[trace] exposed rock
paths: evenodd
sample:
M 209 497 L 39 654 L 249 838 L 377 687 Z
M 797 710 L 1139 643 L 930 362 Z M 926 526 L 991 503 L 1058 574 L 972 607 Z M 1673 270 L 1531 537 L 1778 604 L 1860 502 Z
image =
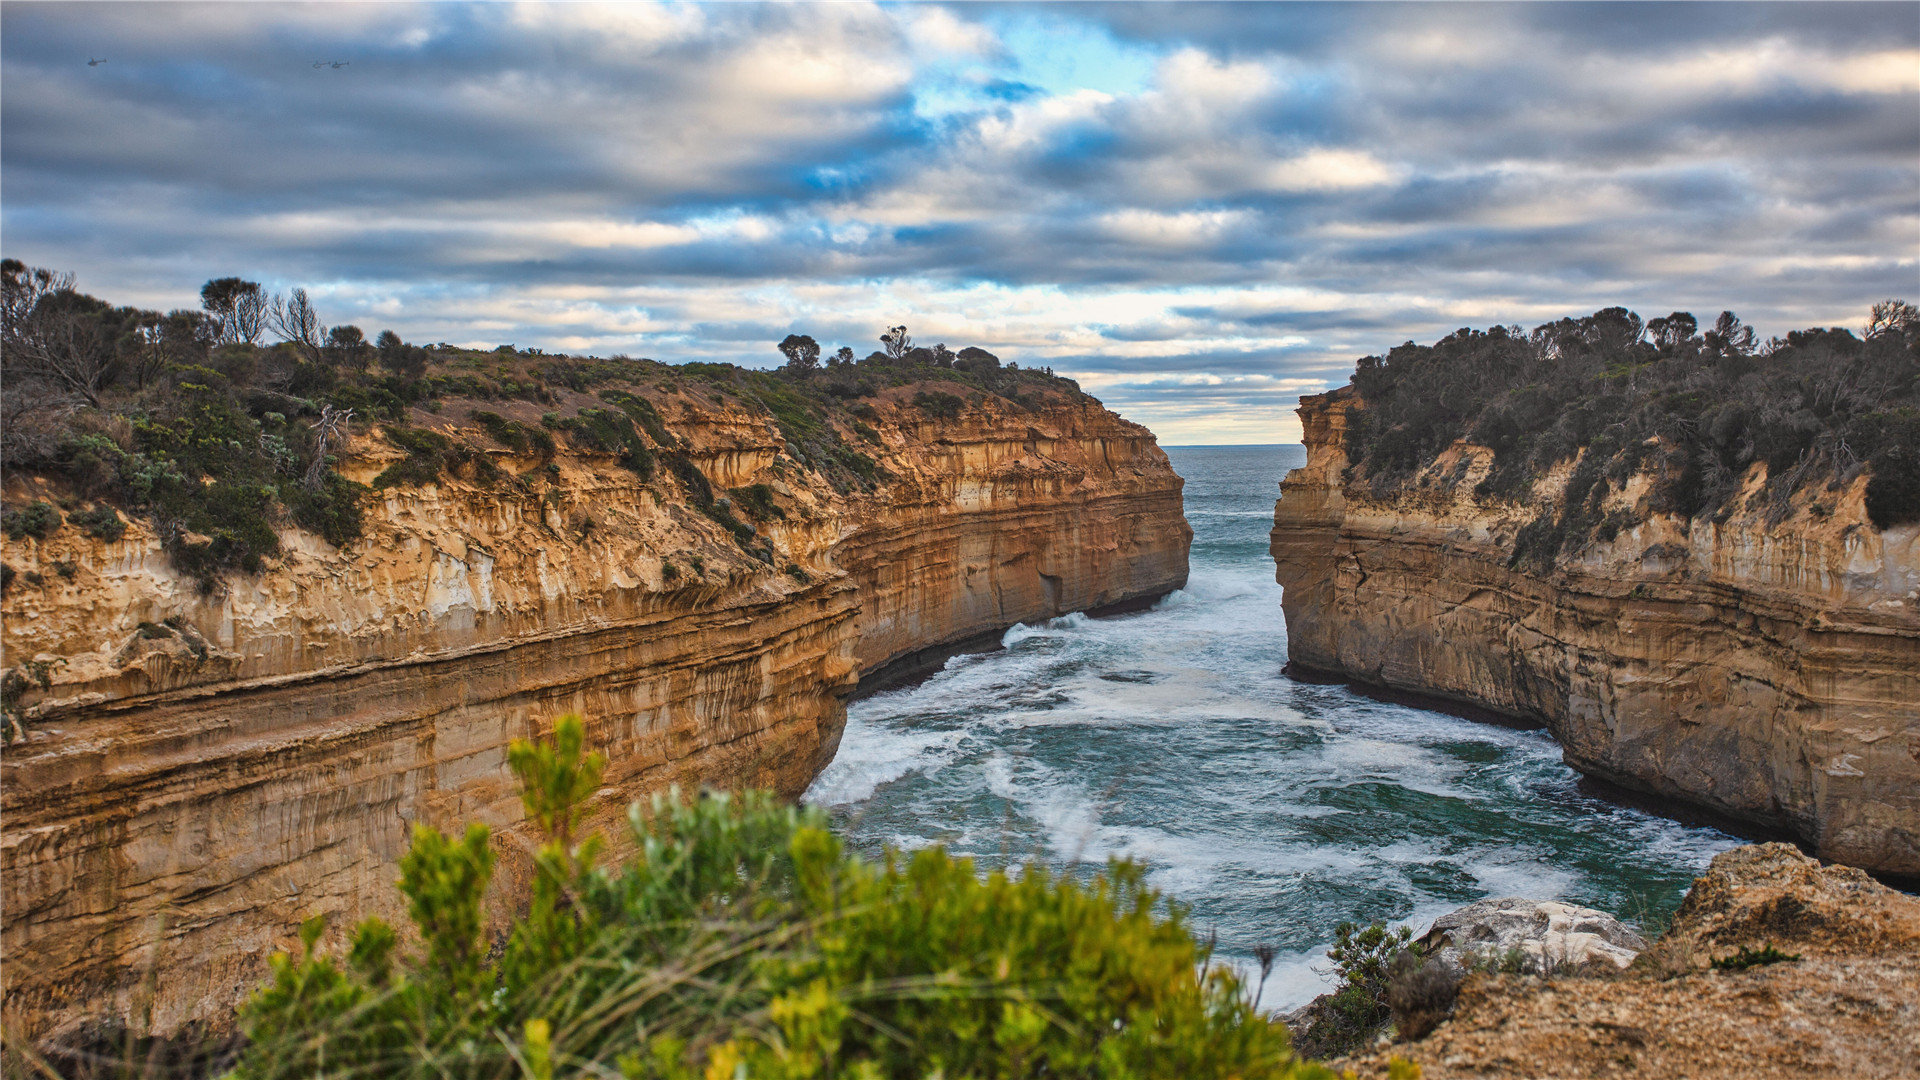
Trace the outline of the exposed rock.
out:
M 1626 968 L 1647 944 L 1638 933 L 1605 912 L 1566 903 L 1509 897 L 1479 901 L 1439 917 L 1418 944 L 1430 958 L 1462 967 L 1519 965 L 1520 970 L 1535 973 L 1573 971 L 1604 963 L 1617 969 Z
M 1426 1080 L 1543 1080 L 1637 1074 L 1699 1080 L 1813 1078 L 1913 1078 L 1920 1058 L 1920 900 L 1890 889 L 1855 868 L 1819 865 L 1787 844 L 1736 847 L 1718 856 L 1705 876 L 1697 880 L 1669 930 L 1625 971 L 1551 977 L 1474 974 L 1462 986 L 1454 1016 L 1421 1041 L 1398 1043 L 1334 1065 L 1368 1080 L 1386 1076 L 1389 1056 L 1418 1062 Z M 1770 947 L 1783 959 L 1747 966 L 1725 963 Z
M 937 424 L 911 406 L 911 385 L 871 398 L 882 484 L 840 492 L 792 458 L 768 417 L 697 394 L 647 391 L 715 490 L 771 481 L 787 516 L 755 523 L 778 557 L 771 567 L 696 509 L 670 474 L 644 480 L 603 454 L 563 450 L 556 459 L 489 450 L 507 481 L 490 487 L 455 479 L 378 491 L 367 501 L 367 534 L 345 551 L 287 529 L 279 563 L 208 594 L 173 568 L 154 532 L 138 521 L 111 544 L 69 527 L 42 541 L 8 542 L 5 562 L 25 572 L 71 561 L 77 572 L 0 599 L 6 657 L 40 657 L 47 680 L 22 694 L 26 737 L 0 760 L 5 1008 L 13 1032 L 34 1036 L 105 1013 L 162 1036 L 198 1020 L 219 1026 L 307 916 L 344 928 L 369 915 L 400 917 L 394 870 L 413 823 L 493 825 L 502 890 L 523 888 L 530 858 L 504 750 L 569 711 L 584 714 L 590 744 L 610 758 L 596 813 L 615 838 L 625 804 L 665 785 L 768 786 L 796 796 L 836 751 L 846 694 L 864 670 L 910 652 L 1002 626 L 1164 593 L 1185 583 L 1189 537 L 1177 478 L 1149 432 L 1085 400 L 1057 394 L 1022 409 L 990 397 Z M 341 471 L 369 482 L 400 452 L 364 433 L 342 450 Z M 552 404 L 486 403 L 531 426 Z M 408 423 L 452 431 L 446 418 L 417 411 Z M 603 404 L 557 388 L 561 408 Z
M 1558 502 L 1572 468 L 1567 464 L 1537 482 L 1530 498 L 1514 504 L 1474 494 L 1493 462 L 1489 448 L 1457 442 L 1390 502 L 1378 502 L 1345 480 L 1344 432 L 1353 394 L 1344 390 L 1301 399 L 1308 463 L 1282 481 L 1272 540 L 1293 665 L 1363 682 L 1448 699 L 1545 724 L 1562 745 L 1568 764 L 1592 776 L 1805 839 L 1822 857 L 1892 874 L 1920 874 L 1920 524 L 1877 531 L 1864 513 L 1864 474 L 1809 505 L 1761 506 L 1762 466 L 1755 467 L 1725 520 L 1687 521 L 1650 512 L 1647 476 L 1633 477 L 1605 505 L 1641 522 L 1539 574 L 1509 566 L 1516 535 L 1541 506 Z

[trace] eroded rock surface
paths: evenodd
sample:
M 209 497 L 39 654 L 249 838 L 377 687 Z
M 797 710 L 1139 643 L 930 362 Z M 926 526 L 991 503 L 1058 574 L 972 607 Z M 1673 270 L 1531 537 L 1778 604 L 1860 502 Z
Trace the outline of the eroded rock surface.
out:
M 1845 1077 L 1878 1080 L 1915 1077 L 1920 1059 L 1920 900 L 1886 887 L 1856 868 L 1821 865 L 1786 844 L 1749 845 L 1722 853 L 1695 884 L 1669 930 L 1624 973 L 1553 977 L 1475 974 L 1464 983 L 1453 1017 L 1422 1040 L 1387 1044 L 1354 1059 L 1332 1063 L 1367 1080 L 1384 1076 L 1394 1055 L 1418 1063 L 1426 1080 L 1544 1080 L 1639 1075 L 1705 1080 Z M 1750 957 L 1769 948 L 1790 958 L 1739 966 L 1742 949 Z
M 1391 501 L 1376 501 L 1345 478 L 1344 430 L 1355 399 L 1344 390 L 1301 400 L 1308 463 L 1282 480 L 1272 539 L 1293 664 L 1376 685 L 1445 698 L 1545 724 L 1562 745 L 1568 763 L 1589 775 L 1803 838 L 1824 857 L 1892 874 L 1920 875 L 1920 526 L 1875 530 L 1864 512 L 1865 475 L 1788 512 L 1742 497 L 1723 520 L 1684 521 L 1648 511 L 1648 477 L 1632 478 L 1607 504 L 1639 522 L 1540 573 L 1511 566 L 1516 536 L 1542 506 L 1557 504 L 1572 463 L 1535 482 L 1532 498 L 1516 503 L 1475 496 L 1492 465 L 1490 449 L 1457 442 Z M 1759 465 L 1745 478 L 1747 496 L 1759 492 L 1765 474 Z
M 4 547 L 17 579 L 3 597 L 6 662 L 36 676 L 20 699 L 27 736 L 0 759 L 6 1020 L 19 1034 L 40 1035 L 106 1013 L 163 1036 L 194 1020 L 221 1024 L 306 917 L 325 914 L 339 928 L 370 915 L 402 916 L 392 884 L 413 823 L 494 825 L 502 890 L 518 889 L 529 862 L 505 747 L 572 711 L 584 715 L 591 744 L 610 758 L 598 804 L 605 824 L 631 801 L 668 785 L 765 786 L 796 796 L 834 753 L 844 721 L 843 697 L 867 668 L 908 652 L 1022 621 L 1164 593 L 1185 583 L 1189 537 L 1177 478 L 1149 432 L 1078 396 L 1057 394 L 1020 407 L 989 397 L 937 422 L 912 404 L 911 385 L 873 398 L 871 437 L 844 432 L 886 471 L 877 485 L 840 491 L 790 456 L 771 418 L 698 391 L 649 393 L 692 462 L 716 490 L 766 482 L 783 516 L 754 524 L 774 550 L 768 565 L 697 509 L 666 469 L 645 480 L 604 454 L 564 450 L 551 461 L 491 445 L 504 481 L 385 488 L 369 500 L 367 534 L 345 551 L 288 529 L 279 563 L 203 595 L 140 522 L 109 544 L 71 528 Z M 401 453 L 375 435 L 359 436 L 339 468 L 368 482 Z M 410 421 L 489 446 L 468 424 L 417 411 Z M 552 404 L 487 404 L 530 426 Z M 594 398 L 560 391 L 560 408 L 599 405 Z
M 1419 943 L 1425 956 L 1462 968 L 1515 965 L 1532 972 L 1570 971 L 1604 963 L 1618 969 L 1627 967 L 1647 944 L 1637 932 L 1604 912 L 1568 903 L 1508 897 L 1479 901 L 1439 917 Z

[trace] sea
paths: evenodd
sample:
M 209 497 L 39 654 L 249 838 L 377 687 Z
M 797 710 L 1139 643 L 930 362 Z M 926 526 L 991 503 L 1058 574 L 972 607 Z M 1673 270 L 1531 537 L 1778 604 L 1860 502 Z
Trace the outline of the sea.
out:
M 1187 909 L 1190 924 L 1220 960 L 1249 968 L 1259 945 L 1278 951 L 1259 1004 L 1275 1012 L 1301 1005 L 1330 986 L 1325 953 L 1340 921 L 1405 923 L 1421 934 L 1435 917 L 1478 899 L 1513 895 L 1578 902 L 1646 926 L 1669 915 L 1714 855 L 1740 842 L 1731 835 L 1612 802 L 1582 785 L 1547 732 L 1496 725 L 1286 676 L 1286 627 L 1268 545 L 1278 479 L 1305 460 L 1299 445 L 1166 448 L 1185 486 L 1185 511 L 1194 531 L 1189 584 L 1142 612 L 1100 619 L 1077 613 L 1008 630 L 992 650 L 956 656 L 925 681 L 853 701 L 838 755 L 804 799 L 828 810 L 851 847 L 869 855 L 941 844 L 987 869 L 1037 862 L 1059 872 L 1090 876 L 1116 856 L 1145 864 L 1150 885 Z

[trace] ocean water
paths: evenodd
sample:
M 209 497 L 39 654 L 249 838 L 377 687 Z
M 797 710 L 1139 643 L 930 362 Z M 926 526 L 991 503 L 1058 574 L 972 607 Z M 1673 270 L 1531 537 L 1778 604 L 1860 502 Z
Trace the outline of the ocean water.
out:
M 1280 952 L 1261 1003 L 1277 1010 L 1301 1004 L 1326 988 L 1324 953 L 1340 920 L 1407 922 L 1419 933 L 1438 915 L 1479 898 L 1510 895 L 1570 900 L 1635 920 L 1670 913 L 1713 855 L 1739 842 L 1730 836 L 1613 804 L 1583 792 L 1547 733 L 1495 726 L 1284 677 L 1286 629 L 1267 545 L 1278 479 L 1304 457 L 1297 446 L 1167 448 L 1186 485 L 1186 513 L 1195 531 L 1189 584 L 1145 612 L 1099 620 L 1076 614 L 1009 630 L 996 651 L 958 656 L 925 682 L 853 702 L 838 756 L 808 791 L 806 801 L 828 808 L 852 847 L 869 853 L 942 844 L 989 867 L 1038 861 L 1065 872 L 1093 873 L 1114 855 L 1143 862 L 1153 886 L 1188 907 L 1197 933 L 1217 935 L 1217 956 L 1245 965 L 1263 942 Z

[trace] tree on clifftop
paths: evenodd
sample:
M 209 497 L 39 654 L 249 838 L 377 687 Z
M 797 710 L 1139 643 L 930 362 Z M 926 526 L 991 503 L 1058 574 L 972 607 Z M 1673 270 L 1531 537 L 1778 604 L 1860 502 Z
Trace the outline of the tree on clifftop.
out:
M 821 348 L 812 336 L 790 334 L 776 346 L 787 359 L 787 366 L 798 373 L 817 369 Z

